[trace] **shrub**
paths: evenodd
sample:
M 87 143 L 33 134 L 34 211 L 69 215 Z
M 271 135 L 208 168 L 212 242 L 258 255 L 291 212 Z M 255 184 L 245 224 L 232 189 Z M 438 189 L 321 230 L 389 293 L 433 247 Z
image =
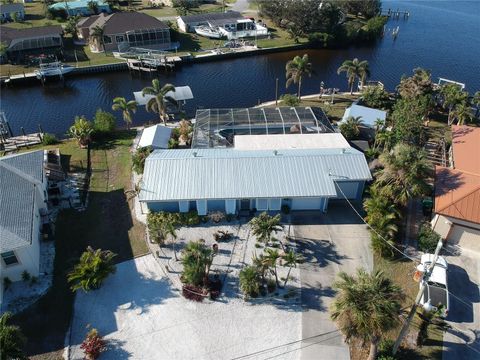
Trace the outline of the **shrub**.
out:
M 179 216 L 179 223 L 184 226 L 194 226 L 200 224 L 201 220 L 199 215 L 198 215 L 197 211 L 193 210 L 186 213 L 180 213 Z
M 171 138 L 170 138 L 168 142 L 168 148 L 170 149 L 174 149 L 178 148 L 179 144 L 179 141 L 177 139 Z
M 30 283 L 32 285 L 37 283 L 38 282 L 38 278 L 35 276 L 31 276 Z
M 273 293 L 276 289 L 276 281 L 273 279 L 268 279 L 267 284 L 267 288 L 269 293 Z
M 87 292 L 93 289 L 97 289 L 101 286 L 103 282 L 108 276 L 116 271 L 115 265 L 113 263 L 113 258 L 117 255 L 110 251 L 98 249 L 94 250 L 89 246 L 85 252 L 81 256 L 78 263 L 71 272 L 67 275 L 68 282 L 72 284 L 71 289 L 74 291 L 81 289 Z
M 143 174 L 145 163 L 146 158 L 148 157 L 153 150 L 153 148 L 149 146 L 145 147 L 144 147 L 137 149 L 137 150 L 132 156 L 132 167 L 134 171 L 138 174 Z
M 260 292 L 260 277 L 256 267 L 252 266 L 247 266 L 240 271 L 239 276 L 240 289 L 243 293 L 246 298 L 251 297 L 257 297 Z
M 23 281 L 29 281 L 31 278 L 31 276 L 29 272 L 25 270 L 24 270 L 21 275 Z
M 224 213 L 220 211 L 212 211 L 214 212 L 209 212 L 208 215 L 209 219 L 215 223 L 218 223 L 224 220 L 225 218 L 225 213 Z
M 227 231 L 219 230 L 214 235 L 214 240 L 217 242 L 228 241 L 233 237 L 233 233 Z
M 296 95 L 290 94 L 285 94 L 281 97 L 281 101 L 282 101 L 284 105 L 289 106 L 297 106 L 300 104 L 300 100 Z
M 440 235 L 439 235 L 431 229 L 430 224 L 424 223 L 421 227 L 418 237 L 418 245 L 420 250 L 427 253 L 433 253 L 435 250 L 439 240 L 440 240 Z
M 198 302 L 202 302 L 205 297 L 208 293 L 202 287 L 198 287 L 190 284 L 186 284 L 182 286 L 182 293 L 185 298 L 189 300 L 192 300 Z
M 362 102 L 364 106 L 375 108 L 386 109 L 390 102 L 388 93 L 380 86 L 366 86 L 362 91 Z
M 313 45 L 317 46 L 318 47 L 325 48 L 330 47 L 333 43 L 334 37 L 331 35 L 327 33 L 316 32 L 308 35 L 309 42 Z
M 104 135 L 112 132 L 115 130 L 116 120 L 114 115 L 109 112 L 98 109 L 95 114 L 93 122 L 94 124 L 94 128 L 96 133 Z
M 161 246 L 164 245 L 165 241 L 169 235 L 176 238 L 176 230 L 177 226 L 181 224 L 181 217 L 178 213 L 158 212 L 152 212 L 147 215 L 147 224 L 150 238 Z
M 54 134 L 46 133 L 43 136 L 42 140 L 42 144 L 45 145 L 53 145 L 58 143 L 58 140 Z
M 183 273 L 182 271 L 181 279 L 184 284 L 198 286 L 206 285 L 205 283 L 207 280 L 214 255 L 213 250 L 209 248 L 201 241 L 197 241 L 189 242 L 182 251 L 182 257 Z
M 96 329 L 91 329 L 88 333 L 85 339 L 80 346 L 80 347 L 84 352 L 86 359 L 93 360 L 98 358 L 102 352 L 106 350 L 106 341 L 101 337 Z

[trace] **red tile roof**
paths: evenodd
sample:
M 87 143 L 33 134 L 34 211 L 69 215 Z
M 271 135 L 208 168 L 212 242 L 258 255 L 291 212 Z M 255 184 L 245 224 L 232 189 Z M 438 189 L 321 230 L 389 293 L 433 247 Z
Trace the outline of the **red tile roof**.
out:
M 465 126 L 452 126 L 453 168 L 436 167 L 435 192 L 435 212 L 444 215 L 480 224 L 480 128 L 476 128 Z

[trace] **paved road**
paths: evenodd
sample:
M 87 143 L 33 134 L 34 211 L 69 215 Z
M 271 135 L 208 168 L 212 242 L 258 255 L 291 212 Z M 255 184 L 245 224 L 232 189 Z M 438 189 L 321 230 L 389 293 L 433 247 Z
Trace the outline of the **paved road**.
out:
M 231 5 L 230 9 L 234 11 L 242 12 L 248 10 L 249 4 L 249 0 L 237 0 L 236 2 Z
M 461 301 L 450 295 L 450 311 L 447 320 L 453 326 L 459 330 L 452 329 L 446 332 L 444 337 L 443 360 L 471 360 L 480 359 L 480 254 L 474 252 L 464 251 L 458 256 L 446 256 L 449 263 L 448 283 L 450 292 L 461 299 Z
M 327 216 L 317 213 L 292 215 L 294 223 L 294 234 L 299 245 L 299 250 L 307 260 L 300 268 L 300 274 L 302 285 L 302 304 L 305 308 L 302 314 L 302 338 L 306 339 L 302 345 L 301 360 L 320 359 L 350 359 L 349 350 L 336 326 L 330 319 L 328 309 L 335 295 L 332 284 L 341 270 L 353 274 L 358 267 L 373 268 L 373 261 L 369 247 L 369 234 L 366 228 L 348 205 L 331 203 Z

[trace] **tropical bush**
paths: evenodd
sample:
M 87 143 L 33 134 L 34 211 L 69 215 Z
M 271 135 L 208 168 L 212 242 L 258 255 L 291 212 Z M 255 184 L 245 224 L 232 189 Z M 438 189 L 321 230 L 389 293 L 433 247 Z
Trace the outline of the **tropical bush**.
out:
M 175 213 L 163 212 L 150 212 L 147 216 L 147 225 L 149 233 L 150 239 L 162 246 L 166 242 L 168 235 L 175 239 L 176 237 L 176 229 L 180 223 L 180 218 L 179 214 Z
M 343 272 L 339 273 L 339 280 L 334 283 L 337 294 L 331 308 L 330 316 L 337 324 L 347 341 L 353 338 L 370 343 L 370 349 L 369 360 L 375 360 L 377 353 L 377 348 L 385 333 L 395 328 L 400 322 L 401 303 L 405 297 L 402 289 L 378 271 L 371 274 L 363 269 L 359 269 L 354 277 Z
M 362 102 L 365 106 L 380 109 L 384 109 L 388 108 L 390 102 L 388 93 L 380 86 L 366 86 L 362 91 Z
M 252 228 L 252 232 L 256 237 L 258 242 L 262 242 L 267 244 L 270 243 L 272 232 L 282 231 L 283 227 L 280 223 L 281 217 L 280 213 L 274 216 L 267 215 L 266 211 L 257 216 L 253 218 L 249 223 Z
M 76 139 L 80 147 L 83 148 L 87 147 L 91 139 L 91 136 L 94 130 L 92 124 L 83 116 L 76 116 L 74 123 L 68 130 L 67 134 L 73 138 Z
M 360 127 L 362 123 L 361 117 L 353 117 L 351 116 L 346 119 L 346 121 L 340 124 L 339 128 L 343 136 L 348 140 L 352 140 L 357 138 L 360 134 Z
M 284 94 L 281 98 L 282 104 L 286 106 L 292 106 L 294 107 L 299 105 L 300 104 L 300 100 L 296 95 L 292 94 Z
M 421 227 L 418 236 L 418 245 L 420 250 L 427 253 L 433 253 L 435 250 L 439 240 L 440 240 L 440 235 L 435 232 L 431 227 L 429 223 L 424 223 Z
M 98 108 L 94 117 L 93 124 L 94 129 L 97 134 L 105 135 L 110 133 L 114 131 L 116 124 L 116 120 L 114 115 L 108 112 Z
M 260 292 L 260 285 L 261 287 L 260 277 L 256 267 L 254 266 L 247 266 L 242 269 L 239 274 L 239 281 L 240 289 L 246 298 L 251 297 L 257 297 Z
M 136 151 L 132 156 L 132 167 L 134 171 L 138 174 L 143 174 L 144 170 L 145 162 L 146 158 L 150 155 L 153 150 L 154 149 L 150 146 L 146 146 L 148 147 L 143 147 L 136 150 Z
M 98 249 L 94 250 L 89 246 L 81 256 L 79 262 L 67 276 L 68 282 L 71 283 L 71 289 L 74 291 L 81 289 L 86 292 L 94 289 L 98 289 L 109 275 L 115 273 L 116 269 L 115 265 L 113 263 L 113 258 L 117 255 L 110 251 Z
M 196 286 L 208 286 L 208 278 L 210 269 L 215 253 L 201 241 L 194 241 L 188 243 L 182 251 L 182 259 L 183 271 L 181 277 L 181 279 L 184 284 Z
M 84 351 L 85 357 L 88 360 L 93 360 L 98 359 L 101 353 L 107 349 L 106 345 L 106 341 L 101 337 L 96 329 L 91 329 L 88 333 L 85 339 L 79 347 Z
M 54 134 L 46 133 L 44 133 L 42 139 L 42 144 L 45 145 L 53 145 L 58 143 L 58 140 Z
M 31 277 L 30 273 L 26 270 L 24 270 L 21 275 L 23 281 L 28 281 L 32 278 Z
M 184 226 L 194 226 L 200 224 L 201 220 L 199 215 L 198 215 L 197 211 L 193 210 L 186 213 L 179 213 L 179 223 Z
M 0 316 L 0 360 L 21 359 L 27 358 L 24 356 L 23 349 L 26 343 L 26 340 L 21 330 L 18 326 L 10 325 L 9 322 L 12 316 L 10 312 L 6 312 Z
M 225 213 L 221 211 L 212 211 L 207 214 L 208 218 L 215 223 L 218 223 L 224 220 L 225 220 Z

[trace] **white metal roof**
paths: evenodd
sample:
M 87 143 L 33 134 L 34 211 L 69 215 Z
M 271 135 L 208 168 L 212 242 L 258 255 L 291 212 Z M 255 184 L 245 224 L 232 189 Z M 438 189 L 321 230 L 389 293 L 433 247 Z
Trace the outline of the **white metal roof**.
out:
M 166 94 L 166 97 L 171 97 L 177 101 L 183 101 L 193 99 L 193 94 L 190 87 L 188 86 L 181 86 L 179 87 L 175 87 L 175 92 L 171 91 Z M 135 101 L 140 105 L 145 105 L 148 101 L 149 100 L 155 96 L 151 95 L 147 95 L 143 96 L 141 91 L 137 91 L 139 92 L 134 92 Z
M 172 129 L 162 125 L 153 125 L 155 126 L 148 127 L 143 130 L 138 146 L 140 148 L 148 146 L 152 146 L 155 149 L 167 149 L 169 140 L 171 136 Z
M 273 151 L 269 150 L 246 151 L 228 148 L 218 149 L 156 150 L 147 159 L 139 197 L 141 201 L 169 201 L 207 199 L 277 198 L 304 197 L 333 197 L 337 195 L 333 180 L 370 180 L 371 176 L 364 155 L 360 152 L 351 148 L 347 150 L 341 149 L 293 149 Z
M 346 121 L 349 117 L 361 117 L 362 121 L 365 126 L 374 127 L 377 119 L 385 121 L 387 113 L 386 111 L 376 109 L 358 105 L 353 103 L 349 108 L 346 109 L 343 117 L 341 121 L 342 122 Z
M 235 135 L 234 140 L 234 148 L 240 150 L 269 150 L 292 149 L 311 149 L 334 148 L 350 148 L 349 144 L 342 134 L 338 133 L 313 133 L 311 134 L 283 134 L 261 135 Z
M 443 256 L 439 256 L 436 264 L 433 270 L 429 281 L 437 283 L 446 285 L 447 277 L 447 270 L 448 266 L 447 262 Z M 421 258 L 421 264 L 425 265 L 432 263 L 434 258 L 434 254 L 424 254 Z

